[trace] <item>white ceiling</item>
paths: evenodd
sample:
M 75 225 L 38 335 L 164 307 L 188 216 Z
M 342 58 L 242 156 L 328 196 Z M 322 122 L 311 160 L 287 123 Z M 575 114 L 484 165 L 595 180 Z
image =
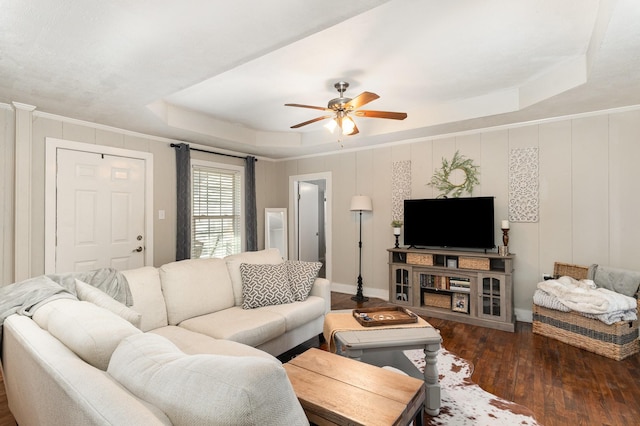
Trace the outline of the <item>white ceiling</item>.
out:
M 318 2 L 291 0 L 184 0 L 180 1 L 80 0 L 37 1 L 0 0 L 0 102 L 33 104 L 40 111 L 229 150 L 275 158 L 285 158 L 473 129 L 640 104 L 640 3 L 636 0 L 390 0 L 325 0 Z M 407 112 L 406 121 L 355 118 L 361 134 L 343 138 L 341 143 L 318 122 L 293 131 L 289 126 L 323 115 L 319 110 L 285 107 L 285 102 L 324 106 L 338 94 L 332 85 L 341 79 L 351 83 L 345 95 L 351 98 L 366 90 L 381 95 L 365 109 Z

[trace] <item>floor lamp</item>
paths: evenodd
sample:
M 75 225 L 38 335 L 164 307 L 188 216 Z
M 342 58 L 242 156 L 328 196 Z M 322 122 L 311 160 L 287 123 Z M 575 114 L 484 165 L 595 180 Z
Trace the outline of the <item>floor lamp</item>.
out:
M 368 301 L 368 298 L 363 296 L 363 283 L 361 274 L 362 258 L 362 211 L 372 211 L 372 199 L 368 196 L 359 195 L 352 197 L 350 209 L 352 211 L 359 211 L 359 245 L 358 243 L 359 251 L 359 274 L 357 280 L 357 295 L 351 298 L 351 299 L 357 302 L 363 302 Z

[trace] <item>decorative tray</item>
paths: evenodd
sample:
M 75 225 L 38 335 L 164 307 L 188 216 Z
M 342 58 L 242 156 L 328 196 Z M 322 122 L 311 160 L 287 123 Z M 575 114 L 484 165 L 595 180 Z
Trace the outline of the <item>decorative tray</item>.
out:
M 376 307 L 374 308 L 366 308 L 354 309 L 352 313 L 354 317 L 362 326 L 367 327 L 401 324 L 408 324 L 418 322 L 418 316 L 408 309 L 401 307 Z

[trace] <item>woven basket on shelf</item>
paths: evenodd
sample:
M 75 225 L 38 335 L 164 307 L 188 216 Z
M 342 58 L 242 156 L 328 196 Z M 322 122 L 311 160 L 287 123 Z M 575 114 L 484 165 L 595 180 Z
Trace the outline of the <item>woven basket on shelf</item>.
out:
M 488 270 L 490 270 L 490 258 L 470 257 L 459 257 L 458 267 L 462 269 Z
M 621 360 L 640 351 L 640 346 L 638 330 L 639 321 L 622 321 L 609 325 L 599 320 L 588 318 L 576 312 L 563 312 L 550 309 L 533 304 L 533 333 L 549 337 L 582 349 L 617 360 Z M 554 276 L 570 276 L 576 279 L 586 279 L 589 267 L 556 262 L 554 266 Z
M 429 266 L 433 266 L 433 255 L 431 254 L 411 253 L 407 253 L 407 263 L 410 264 Z
M 451 307 L 451 295 L 442 293 L 433 293 L 427 292 L 429 293 L 424 293 L 424 305 L 429 306 L 450 309 Z

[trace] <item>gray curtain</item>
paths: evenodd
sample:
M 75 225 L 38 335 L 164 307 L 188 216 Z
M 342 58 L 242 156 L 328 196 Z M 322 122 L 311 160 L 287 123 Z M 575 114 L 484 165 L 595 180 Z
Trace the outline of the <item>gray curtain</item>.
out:
M 258 251 L 257 234 L 257 218 L 256 195 L 255 172 L 255 165 L 256 159 L 252 156 L 247 156 L 245 160 L 245 222 L 246 244 L 246 251 Z
M 178 261 L 190 258 L 191 248 L 191 182 L 190 159 L 190 149 L 188 144 L 180 143 L 182 144 L 173 144 L 176 154 L 176 169 L 177 191 L 177 230 L 176 253 L 176 260 Z

